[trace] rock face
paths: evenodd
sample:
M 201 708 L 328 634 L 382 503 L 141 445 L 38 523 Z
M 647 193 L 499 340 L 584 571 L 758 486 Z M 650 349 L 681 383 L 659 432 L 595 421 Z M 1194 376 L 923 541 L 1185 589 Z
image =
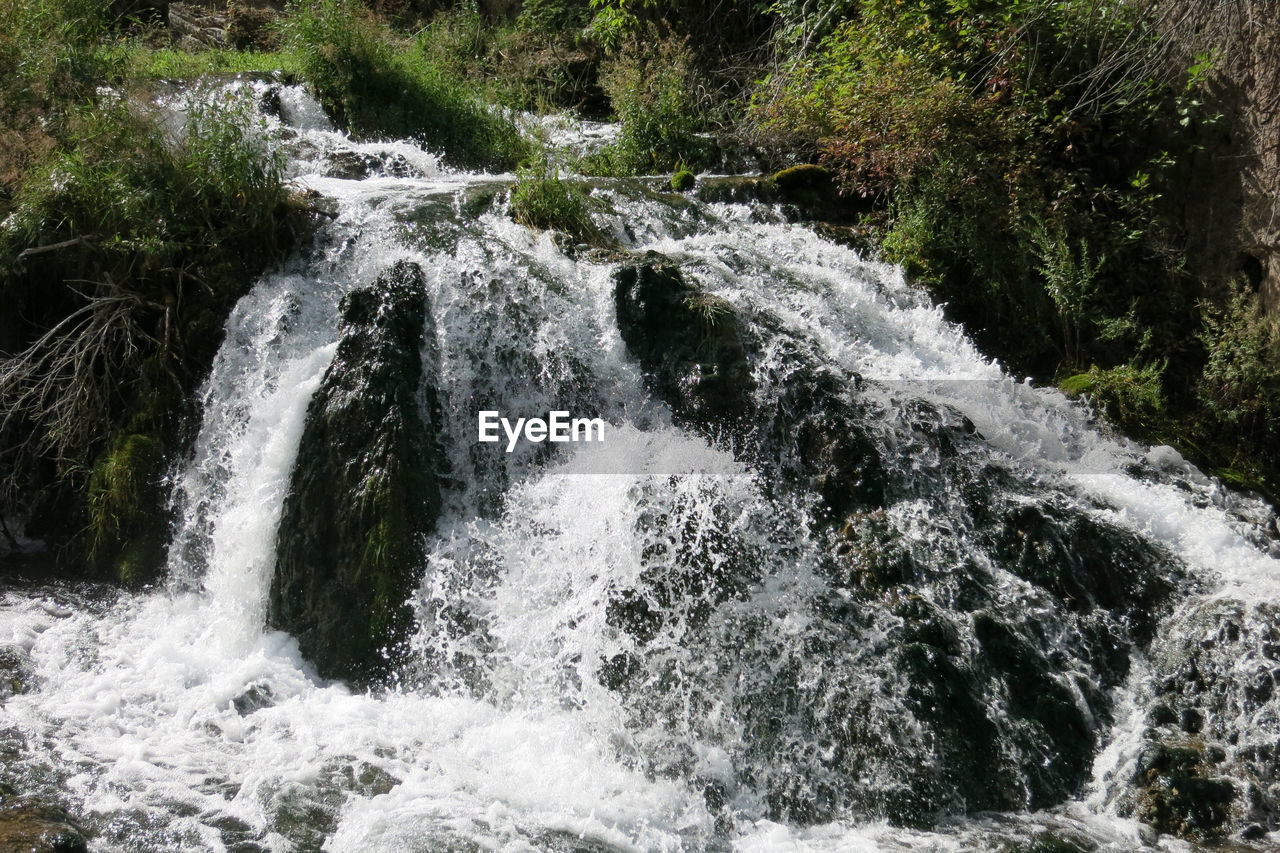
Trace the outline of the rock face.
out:
M 753 557 L 752 543 L 679 506 L 661 506 L 656 515 L 689 518 L 677 539 L 645 545 L 638 583 L 611 598 L 607 618 L 632 644 L 603 665 L 600 682 L 676 720 L 683 711 L 665 706 L 655 681 L 690 677 L 685 656 L 666 657 L 671 635 L 709 659 L 744 661 L 741 692 L 724 693 L 721 672 L 704 675 L 716 702 L 732 709 L 735 764 L 745 778 L 756 779 L 775 819 L 819 822 L 850 813 L 922 826 L 947 813 L 1047 808 L 1077 794 L 1089 776 L 1099 729 L 1112 718 L 1111 691 L 1129 676 L 1130 649 L 1150 643 L 1163 607 L 1185 575 L 1179 562 L 1074 498 L 1050 494 L 1020 471 L 992 462 L 973 423 L 953 409 L 910 396 L 910 387 L 865 384 L 768 314 L 743 312 L 704 293 L 661 256 L 651 254 L 621 267 L 615 278 L 617 318 L 623 339 L 645 372 L 650 389 L 671 407 L 678 422 L 726 444 L 779 491 L 792 488 L 811 496 L 805 521 L 824 544 L 823 588 L 798 635 L 787 638 L 732 611 L 772 570 Z M 710 304 L 715 322 L 708 330 L 702 306 Z M 1222 795 L 1222 786 L 1208 785 L 1205 796 Z
M 1157 700 L 1148 713 L 1145 746 L 1134 776 L 1137 816 L 1160 830 L 1195 840 L 1212 840 L 1237 829 L 1253 834 L 1280 829 L 1280 751 L 1273 733 L 1280 724 L 1280 609 L 1272 602 L 1248 602 L 1225 599 L 1198 603 L 1154 642 L 1150 654 L 1156 680 Z
M 619 325 L 624 341 L 646 371 L 654 391 L 670 403 L 680 418 L 694 424 L 734 425 L 749 412 L 754 384 L 745 352 L 743 326 L 731 305 L 686 282 L 679 269 L 655 253 L 650 253 L 639 263 L 622 267 L 616 275 L 615 300 Z
M 415 265 L 402 261 L 381 276 L 373 287 L 349 294 L 341 304 L 346 335 L 310 406 L 290 488 L 284 506 L 268 618 L 270 624 L 295 634 L 302 650 L 323 676 L 366 684 L 386 674 L 389 657 L 384 651 L 405 642 L 414 622 L 406 601 L 418 582 L 421 559 L 419 537 L 432 529 L 440 504 L 441 453 L 432 437 L 440 418 L 434 388 L 423 386 L 422 352 L 428 307 L 422 271 Z
M 27 853 L 81 853 L 88 850 L 84 835 L 66 811 L 59 807 L 28 800 L 18 800 L 0 807 L 0 850 Z
M 863 424 L 866 419 L 850 395 L 857 386 L 857 377 L 844 375 L 814 360 L 782 337 L 775 345 L 790 349 L 785 356 L 795 364 L 786 374 L 767 377 L 780 392 L 758 402 L 754 395 L 757 385 L 748 354 L 757 347 L 743 319 L 731 304 L 690 284 L 676 267 L 652 251 L 635 263 L 622 266 L 615 275 L 615 298 L 618 322 L 623 340 L 644 369 L 651 390 L 670 405 L 681 424 L 714 437 L 732 437 L 743 457 L 810 487 L 824 499 L 821 515 L 838 519 L 854 509 L 878 506 L 883 496 L 877 451 Z

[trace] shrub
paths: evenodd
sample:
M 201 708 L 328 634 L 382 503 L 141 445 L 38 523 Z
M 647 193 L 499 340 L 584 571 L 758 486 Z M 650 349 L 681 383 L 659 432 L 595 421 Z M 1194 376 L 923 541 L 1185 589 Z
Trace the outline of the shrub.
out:
M 297 54 L 301 71 L 329 112 L 359 136 L 410 137 L 442 153 L 447 160 L 461 167 L 512 168 L 528 149 L 512 121 L 486 108 L 464 82 L 429 59 L 422 44 L 401 40 L 353 0 L 304 0 L 291 8 L 285 27 L 286 41 Z
M 1280 331 L 1274 321 L 1264 315 L 1259 298 L 1245 287 L 1236 286 L 1225 306 L 1206 305 L 1200 340 L 1207 350 L 1207 361 L 1198 385 L 1198 396 L 1217 419 L 1233 427 L 1233 431 L 1257 434 L 1275 430 L 1275 425 L 1280 422 Z
M 1165 415 L 1165 401 L 1162 389 L 1164 365 L 1152 365 L 1140 366 L 1128 364 L 1104 370 L 1093 365 L 1087 372 L 1069 377 L 1060 383 L 1061 390 L 1073 396 L 1085 395 L 1097 410 L 1111 421 L 1139 434 L 1151 436 Z
M 686 42 L 671 37 L 661 38 L 651 31 L 646 38 L 632 37 L 625 42 L 620 51 L 602 67 L 601 83 L 621 124 L 620 134 L 617 140 L 601 152 L 587 168 L 615 175 L 655 174 L 670 171 L 683 164 L 695 168 L 708 161 L 712 143 L 699 135 L 702 123 L 695 94 L 698 88 L 693 69 L 693 58 Z
M 889 203 L 881 219 L 889 257 L 906 265 L 985 346 L 1017 369 L 1048 377 L 1064 364 L 1127 360 L 1149 341 L 1137 332 L 1141 325 L 1157 329 L 1154 343 L 1176 349 L 1189 332 L 1186 305 L 1153 297 L 1152 279 L 1176 284 L 1176 260 L 1162 229 L 1155 227 L 1160 186 L 1180 145 L 1190 146 L 1173 119 L 1174 90 L 1149 61 L 1157 33 L 1138 7 L 1118 0 L 935 3 L 930 0 L 870 0 L 857 4 L 815 49 L 759 86 L 752 112 L 764 131 L 815 142 L 846 193 L 885 198 Z M 1054 223 L 1054 235 L 1046 242 L 1045 222 Z
M 288 238 L 282 161 L 264 136 L 264 126 L 247 97 L 197 98 L 178 131 L 111 97 L 70 112 L 62 148 L 45 165 L 25 177 L 0 235 L 0 293 L 21 321 L 13 325 L 0 382 L 0 441 L 6 468 L 0 472 L 0 500 L 27 507 L 46 506 L 53 541 L 63 541 L 80 520 L 91 525 L 76 554 L 137 581 L 160 557 L 142 529 L 160 516 L 158 490 L 138 488 L 134 471 L 147 467 L 153 479 L 156 458 L 175 437 L 182 399 L 203 374 L 218 345 L 223 316 L 258 272 L 278 255 Z M 128 441 L 103 455 L 105 436 L 128 435 Z
M 511 197 L 511 209 L 514 220 L 528 227 L 547 230 L 555 229 L 580 239 L 589 240 L 596 235 L 588 213 L 587 195 L 580 185 L 562 180 L 556 172 L 543 168 L 522 170 Z
M 91 0 L 0 0 L 0 16 L 5 22 L 0 37 L 0 217 L 22 177 L 56 147 L 68 106 L 93 99 L 95 87 L 109 77 L 121 58 L 102 44 L 109 28 L 105 5 Z

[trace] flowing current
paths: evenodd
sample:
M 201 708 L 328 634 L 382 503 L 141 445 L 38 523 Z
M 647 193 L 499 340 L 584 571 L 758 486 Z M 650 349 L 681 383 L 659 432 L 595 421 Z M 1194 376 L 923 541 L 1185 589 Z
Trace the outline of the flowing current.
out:
M 553 235 L 514 224 L 506 207 L 512 177 L 442 169 L 436 158 L 409 143 L 354 143 L 326 121 L 301 89 L 274 89 L 282 117 L 270 121 L 291 157 L 292 181 L 316 192 L 335 212 L 309 248 L 260 281 L 235 309 L 202 396 L 203 424 L 171 483 L 178 520 L 164 588 L 128 593 L 78 587 L 7 591 L 0 603 L 0 639 L 21 656 L 33 686 L 0 706 L 4 779 L 20 789 L 65 799 L 93 831 L 92 850 L 327 851 L 513 850 L 1004 850 L 1054 834 L 1082 846 L 1062 849 L 1191 849 L 1135 820 L 1142 798 L 1133 785 L 1154 706 L 1174 694 L 1181 661 L 1199 653 L 1203 730 L 1229 746 L 1222 773 L 1241 780 L 1235 810 L 1248 809 L 1247 783 L 1274 798 L 1279 775 L 1263 775 L 1280 734 L 1280 704 L 1257 680 L 1271 675 L 1270 605 L 1280 594 L 1276 518 L 1262 502 L 1231 494 L 1165 448 L 1151 449 L 1105 435 L 1086 410 L 1054 391 L 1031 387 L 983 356 L 900 272 L 792 223 L 773 206 L 710 202 L 656 190 L 657 181 L 593 182 L 593 221 L 632 256 L 655 251 L 746 319 L 758 344 L 751 361 L 758 403 L 801 361 L 855 382 L 887 482 L 883 508 L 857 517 L 915 565 L 909 580 L 867 592 L 867 575 L 832 562 L 839 527 L 823 528 L 805 488 L 778 489 L 775 474 L 715 435 L 693 431 L 647 386 L 643 369 L 619 334 L 614 281 L 625 254 L 568 248 Z M 388 690 L 361 692 L 322 680 L 287 634 L 266 628 L 279 525 L 310 403 L 337 351 L 342 296 L 370 284 L 397 260 L 418 264 L 427 280 L 430 313 L 423 357 L 440 392 L 449 474 L 437 529 L 424 539 L 416 630 Z M 1111 621 L 1074 609 L 1082 593 L 1037 581 L 1016 567 L 1031 564 L 984 532 L 985 511 L 1013 540 L 1031 541 L 1036 524 L 1064 526 L 1065 537 L 1105 530 L 1124 554 L 1146 554 L 1167 571 L 1167 590 L 1147 613 L 1144 596 L 1110 606 Z M 606 441 L 558 446 L 476 442 L 477 409 L 541 416 L 553 408 L 598 415 L 608 423 Z M 1015 694 L 1023 660 L 1052 669 L 1047 680 L 1086 725 L 1065 735 Z M 1093 591 L 1101 602 L 1147 557 L 1105 557 Z M 1019 636 L 1010 677 L 982 674 L 997 636 Z M 1061 767 L 1045 740 L 1081 741 L 1075 769 Z M 901 816 L 927 790 L 928 830 Z M 937 656 L 970 662 L 944 671 L 986 686 L 947 685 Z M 562 144 L 608 133 L 555 129 Z M 1043 561 L 1055 560 L 1051 535 L 1036 540 Z M 995 752 L 984 756 L 969 740 L 978 731 Z M 929 625 L 946 635 L 906 643 Z

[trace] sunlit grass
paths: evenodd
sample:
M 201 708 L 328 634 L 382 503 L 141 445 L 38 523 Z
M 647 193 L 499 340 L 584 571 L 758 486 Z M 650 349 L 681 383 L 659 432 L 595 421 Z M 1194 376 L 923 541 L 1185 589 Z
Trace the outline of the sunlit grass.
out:
M 195 52 L 169 48 L 157 49 L 140 47 L 129 51 L 129 72 L 132 77 L 143 79 L 183 79 L 212 74 L 263 73 L 280 72 L 290 77 L 299 74 L 299 60 L 292 51 L 245 51 L 214 49 Z

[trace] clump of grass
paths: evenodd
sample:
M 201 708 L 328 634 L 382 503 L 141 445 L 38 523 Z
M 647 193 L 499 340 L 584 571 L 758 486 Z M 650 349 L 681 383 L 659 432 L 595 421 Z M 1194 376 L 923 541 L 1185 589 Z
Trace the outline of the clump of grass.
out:
M 289 51 L 245 51 L 218 49 L 191 51 L 166 48 L 156 49 L 141 47 L 130 50 L 128 57 L 128 72 L 131 77 L 149 79 L 182 79 L 214 74 L 264 73 L 281 73 L 289 77 L 297 76 L 300 70 L 296 57 Z
M 531 228 L 560 231 L 587 242 L 598 236 L 589 216 L 587 195 L 580 185 L 561 179 L 555 170 L 543 167 L 522 169 L 517 183 L 512 191 L 511 204 L 512 217 L 516 222 Z
M 696 177 L 690 170 L 680 167 L 673 174 L 670 181 L 670 185 L 673 191 L 682 192 L 692 189 L 696 182 Z
M 527 144 L 509 119 L 487 108 L 464 82 L 429 59 L 420 44 L 400 38 L 353 0 L 304 0 L 292 6 L 284 30 L 287 43 L 297 56 L 299 69 L 329 112 L 355 133 L 369 137 L 409 137 L 442 152 L 446 159 L 461 167 L 512 168 L 527 152 Z

